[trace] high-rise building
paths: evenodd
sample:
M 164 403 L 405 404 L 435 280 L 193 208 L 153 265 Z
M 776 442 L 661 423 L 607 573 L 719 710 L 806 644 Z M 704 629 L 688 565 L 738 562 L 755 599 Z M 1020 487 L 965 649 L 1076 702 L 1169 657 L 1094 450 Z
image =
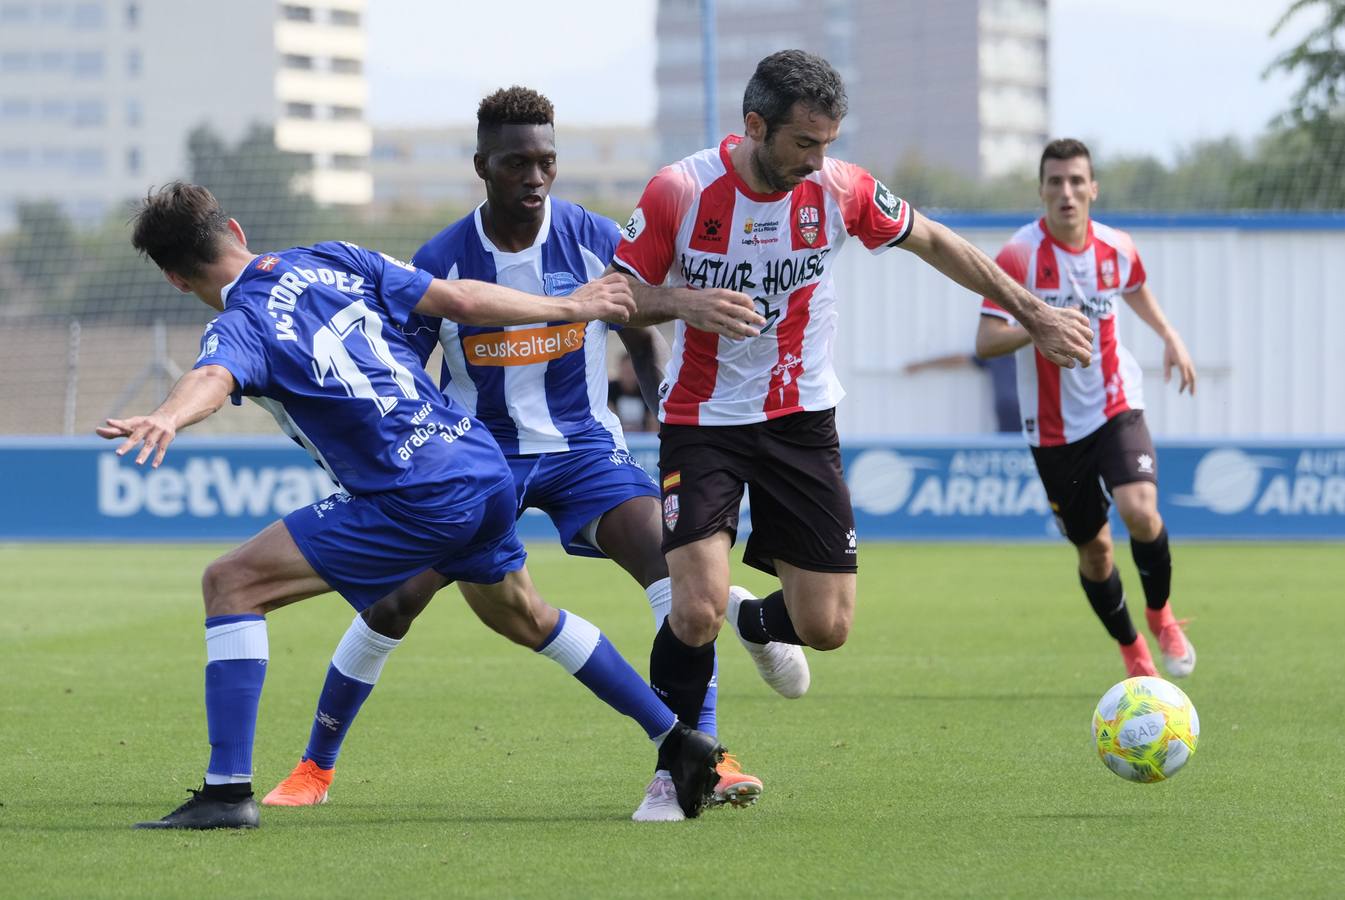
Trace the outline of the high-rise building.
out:
M 290 3 L 256 0 L 209 3 L 198 0 L 85 0 L 64 2 L 0 1 L 0 225 L 9 224 L 17 201 L 55 199 L 78 220 L 96 219 L 121 200 L 142 195 L 148 186 L 187 174 L 186 138 L 197 125 L 206 124 L 231 141 L 256 122 L 274 126 L 277 147 L 303 155 L 307 166 L 300 185 L 320 203 L 365 204 L 373 197 L 368 162 L 372 135 L 366 120 L 364 0 L 318 0 Z
M 1033 170 L 1049 129 L 1047 0 L 717 0 L 717 123 L 720 134 L 742 130 L 742 92 L 759 59 L 780 49 L 803 48 L 827 58 L 844 77 L 851 106 L 835 153 L 887 177 L 902 160 L 912 159 L 979 178 Z M 701 0 L 659 0 L 657 26 L 658 135 L 662 162 L 674 160 L 704 147 Z

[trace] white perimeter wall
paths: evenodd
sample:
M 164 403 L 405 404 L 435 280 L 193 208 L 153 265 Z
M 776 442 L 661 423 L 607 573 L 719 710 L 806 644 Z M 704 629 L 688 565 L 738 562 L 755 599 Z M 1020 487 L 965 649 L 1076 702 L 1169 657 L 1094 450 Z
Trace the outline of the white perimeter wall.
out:
M 1119 323 L 1121 339 L 1143 368 L 1148 422 L 1153 433 L 1164 437 L 1345 434 L 1345 230 L 1279 230 L 1131 228 L 1155 295 L 1191 351 L 1199 376 L 1196 396 L 1177 395 L 1176 384 L 1162 384 L 1162 341 L 1123 303 Z M 903 375 L 902 366 L 917 359 L 973 349 L 980 299 L 954 285 L 910 253 L 894 250 L 872 258 L 856 240 L 849 240 L 836 263 L 835 278 L 842 308 L 836 351 L 838 373 L 848 393 L 837 414 L 844 435 L 933 435 L 983 433 L 993 430 L 989 377 L 971 368 Z M 1013 229 L 966 230 L 962 234 L 993 256 Z

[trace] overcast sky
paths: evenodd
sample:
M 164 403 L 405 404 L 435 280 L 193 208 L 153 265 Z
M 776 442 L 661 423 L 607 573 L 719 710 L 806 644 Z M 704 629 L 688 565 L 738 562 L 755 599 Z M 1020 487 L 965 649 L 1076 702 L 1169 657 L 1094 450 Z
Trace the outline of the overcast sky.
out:
M 1148 152 L 1170 161 L 1175 150 L 1199 138 L 1255 135 L 1286 105 L 1294 84 L 1281 77 L 1263 80 L 1260 73 L 1276 54 L 1308 29 L 1306 16 L 1274 41 L 1267 35 L 1288 0 L 1052 0 L 1051 62 L 1052 132 L 1088 139 L 1102 155 Z M 511 0 L 504 15 L 493 4 L 427 3 L 422 0 L 372 0 L 368 6 L 370 117 L 376 125 L 429 125 L 472 120 L 479 97 L 497 87 L 519 82 L 546 92 L 567 123 L 651 123 L 654 109 L 654 0 L 569 0 Z

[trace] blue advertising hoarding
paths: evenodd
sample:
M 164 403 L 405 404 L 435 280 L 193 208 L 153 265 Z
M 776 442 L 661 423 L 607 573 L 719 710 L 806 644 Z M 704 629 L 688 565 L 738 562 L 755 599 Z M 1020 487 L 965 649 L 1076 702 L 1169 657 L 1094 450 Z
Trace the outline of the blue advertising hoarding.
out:
M 335 488 L 300 448 L 281 438 L 211 439 L 185 437 L 176 440 L 160 470 L 139 467 L 112 452 L 115 445 L 95 439 L 11 438 L 0 441 L 0 540 L 49 540 L 238 541 L 293 509 L 322 499 Z M 1029 452 L 1017 437 L 994 437 L 933 440 L 854 440 L 846 443 L 843 458 L 854 506 L 859 539 L 940 540 L 1060 539 Z M 1316 440 L 1166 441 L 1158 444 L 1161 511 L 1171 532 L 1184 538 L 1345 539 L 1345 438 Z M 519 524 L 527 540 L 551 540 L 555 535 L 546 516 L 529 513 Z M 653 473 L 657 467 L 657 442 L 652 435 L 633 436 L 631 452 Z M 750 507 L 744 504 L 744 531 L 750 526 Z

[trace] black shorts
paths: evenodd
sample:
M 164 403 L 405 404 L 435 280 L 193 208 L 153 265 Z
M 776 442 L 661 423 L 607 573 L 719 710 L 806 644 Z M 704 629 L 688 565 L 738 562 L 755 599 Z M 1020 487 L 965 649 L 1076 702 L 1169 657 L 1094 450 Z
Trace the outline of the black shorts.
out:
M 1157 483 L 1157 457 L 1141 410 L 1132 410 L 1116 415 L 1087 437 L 1061 446 L 1031 448 L 1038 472 L 1062 533 L 1077 547 L 1094 539 L 1107 519 L 1110 502 L 1109 494 L 1118 486 L 1138 482 Z
M 790 414 L 767 422 L 728 426 L 663 425 L 660 431 L 660 480 L 663 498 L 664 552 L 727 530 L 736 539 L 740 502 L 746 485 L 751 506 L 752 531 L 743 556 L 747 564 L 775 575 L 774 561 L 778 559 L 805 570 L 823 572 L 856 572 L 857 552 L 853 510 L 843 475 L 834 410 Z

